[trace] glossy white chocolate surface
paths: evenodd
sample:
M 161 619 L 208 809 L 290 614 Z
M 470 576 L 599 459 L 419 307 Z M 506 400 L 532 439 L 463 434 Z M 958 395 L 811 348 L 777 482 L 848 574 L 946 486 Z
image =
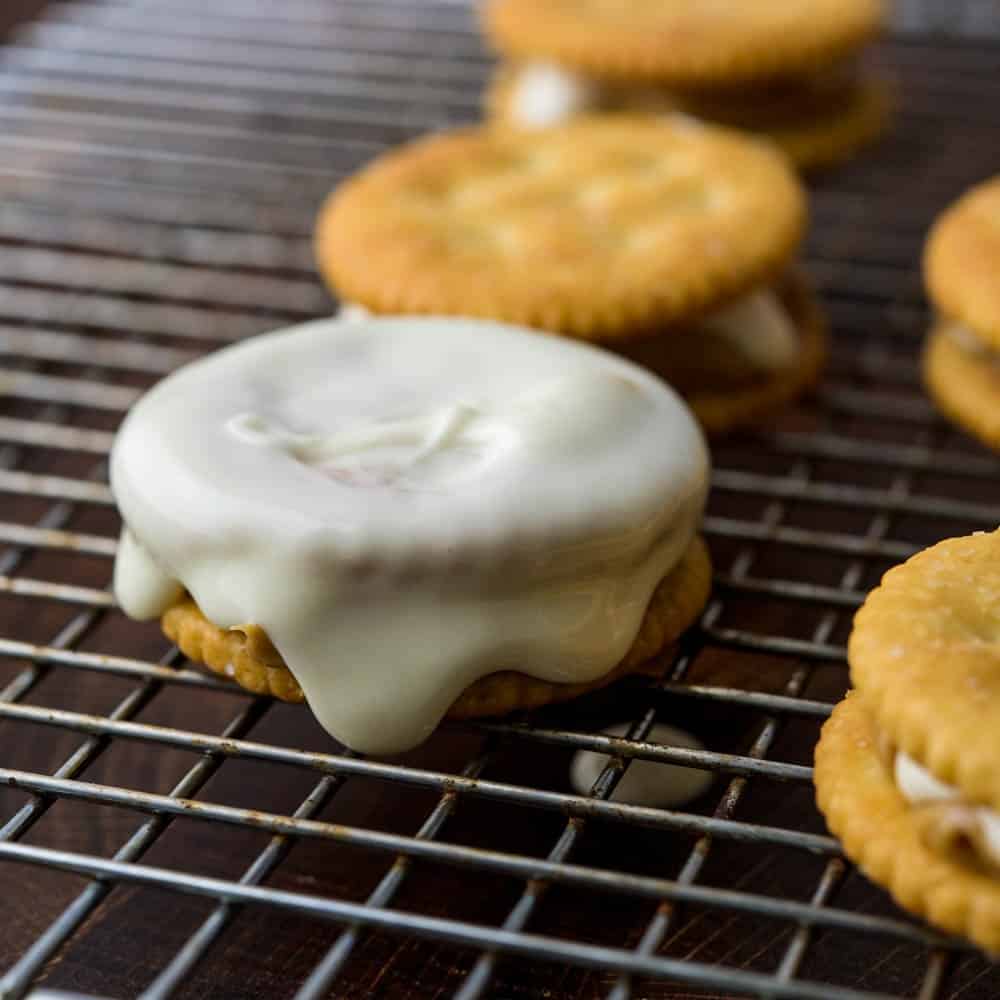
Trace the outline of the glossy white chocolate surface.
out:
M 706 494 L 708 458 L 701 434 L 682 401 L 657 378 L 608 353 L 565 340 L 491 323 L 451 319 L 363 319 L 318 321 L 229 348 L 179 370 L 138 401 L 119 432 L 112 454 L 112 487 L 128 530 L 117 562 L 115 586 L 120 606 L 137 617 L 154 617 L 167 608 L 182 584 L 212 623 L 224 628 L 253 622 L 267 631 L 327 731 L 352 748 L 375 753 L 405 750 L 425 739 L 457 696 L 475 680 L 498 670 L 516 670 L 557 683 L 596 680 L 619 662 L 632 644 L 654 588 L 675 565 L 694 537 Z

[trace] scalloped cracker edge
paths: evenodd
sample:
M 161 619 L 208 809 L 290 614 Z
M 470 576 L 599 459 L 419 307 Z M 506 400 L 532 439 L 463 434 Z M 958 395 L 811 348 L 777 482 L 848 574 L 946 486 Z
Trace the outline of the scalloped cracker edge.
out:
M 855 692 L 837 706 L 823 728 L 815 759 L 815 781 L 818 805 L 832 833 L 839 838 L 847 855 L 870 879 L 888 890 L 900 906 L 946 931 L 965 936 L 989 952 L 1000 952 L 1000 880 L 928 848 L 921 837 L 917 811 L 902 797 L 879 750 L 875 723 L 861 697 Z

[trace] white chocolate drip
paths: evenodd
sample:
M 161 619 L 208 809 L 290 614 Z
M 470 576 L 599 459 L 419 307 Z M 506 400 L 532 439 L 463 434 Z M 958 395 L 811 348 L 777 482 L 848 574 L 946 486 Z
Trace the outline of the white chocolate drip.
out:
M 672 808 L 686 804 L 701 796 L 712 784 L 714 776 L 710 771 L 636 758 L 629 765 L 611 796 L 612 801 L 653 808 Z M 582 795 L 589 795 L 596 781 L 611 759 L 608 755 L 593 751 L 579 751 L 574 755 L 570 768 L 570 781 L 575 791 Z M 644 742 L 700 751 L 706 749 L 694 736 L 680 729 L 663 724 L 653 725 Z M 603 730 L 603 734 L 620 738 L 626 736 L 629 726 L 623 723 Z
M 124 528 L 121 533 L 115 565 L 114 588 L 119 605 L 130 617 L 142 620 L 157 616 L 180 599 L 183 593 L 182 585 L 154 561 L 149 553 L 134 537 L 128 529 Z
M 895 754 L 894 769 L 895 781 L 904 798 L 915 804 L 930 802 L 953 802 L 957 804 L 965 804 L 960 790 L 939 780 L 911 757 L 900 751 Z M 984 806 L 971 806 L 970 810 L 979 826 L 982 844 L 993 864 L 1000 866 L 1000 814 Z
M 595 680 L 619 662 L 632 643 L 655 585 L 674 567 L 694 536 L 707 488 L 707 452 L 687 409 L 667 387 L 641 369 L 596 349 L 510 327 L 467 320 L 385 319 L 353 322 L 319 321 L 230 348 L 182 369 L 149 392 L 131 411 L 112 449 L 112 485 L 126 524 L 114 581 L 119 604 L 135 617 L 154 617 L 170 606 L 182 584 L 209 620 L 223 628 L 252 623 L 263 627 L 299 682 L 320 722 L 339 740 L 365 753 L 405 750 L 426 737 L 459 694 L 480 677 L 507 668 L 559 683 Z

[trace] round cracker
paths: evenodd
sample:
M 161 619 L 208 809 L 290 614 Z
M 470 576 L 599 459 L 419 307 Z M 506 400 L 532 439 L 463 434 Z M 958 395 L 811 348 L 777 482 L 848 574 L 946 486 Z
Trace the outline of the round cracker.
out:
M 938 407 L 955 423 L 993 449 L 1000 450 L 1000 366 L 987 355 L 976 355 L 960 346 L 938 326 L 929 335 L 923 356 L 923 373 L 925 384 Z
M 798 76 L 834 62 L 857 50 L 877 33 L 885 20 L 885 4 L 879 0 L 716 0 L 710 3 L 692 0 L 512 0 L 489 0 L 483 12 L 484 29 L 497 50 L 518 60 L 551 61 L 592 75 L 652 80 L 683 86 L 730 84 L 777 76 Z
M 802 99 L 798 91 L 793 99 L 778 98 L 769 114 L 764 105 L 733 104 L 730 108 L 720 97 L 710 102 L 678 92 L 664 91 L 662 98 L 664 105 L 709 123 L 740 130 L 777 146 L 799 170 L 806 172 L 824 169 L 847 160 L 857 151 L 877 139 L 886 130 L 892 105 L 889 87 L 879 79 L 865 78 L 838 95 L 822 94 L 823 99 Z M 486 93 L 485 110 L 491 121 L 506 127 L 517 127 L 512 118 L 512 99 L 519 72 L 517 66 L 499 66 Z M 622 100 L 602 110 L 607 112 L 635 113 L 647 109 L 629 104 L 626 93 Z
M 971 328 L 982 340 L 1000 349 L 1000 175 L 972 188 L 939 218 L 930 231 L 924 253 L 924 274 L 928 295 L 942 314 Z
M 847 649 L 852 681 L 870 708 L 878 727 L 895 746 L 915 759 L 941 781 L 958 787 L 969 802 L 1000 808 L 1000 692 L 1000 531 L 948 539 L 922 551 L 886 573 L 879 587 L 872 591 L 855 617 Z
M 605 675 L 587 684 L 558 684 L 507 670 L 481 678 L 464 691 L 446 714 L 451 718 L 468 718 L 503 714 L 581 696 L 632 673 L 661 673 L 662 665 L 649 662 L 671 644 L 695 621 L 707 602 L 711 587 L 711 563 L 705 542 L 697 535 L 675 568 L 664 579 L 655 590 L 634 642 L 621 662 Z M 161 624 L 164 632 L 188 658 L 234 681 L 247 690 L 297 704 L 304 701 L 303 692 L 262 629 L 254 624 L 225 630 L 208 621 L 193 600 L 186 598 L 163 613 Z
M 838 705 L 824 727 L 816 751 L 814 776 L 818 805 L 831 831 L 841 840 L 846 854 L 874 881 L 888 890 L 899 905 L 949 932 L 962 934 L 991 952 L 1000 951 L 1000 882 L 996 876 L 929 847 L 922 836 L 919 810 L 906 801 L 896 786 L 884 756 L 879 752 L 876 725 L 861 697 L 856 692 Z
M 805 192 L 784 159 L 771 148 L 732 131 L 658 119 L 616 116 L 587 119 L 531 133 L 476 127 L 425 139 L 380 158 L 330 195 L 318 220 L 316 247 L 320 270 L 342 299 L 359 303 L 375 312 L 485 317 L 594 340 L 610 340 L 683 320 L 758 286 L 782 269 L 800 241 L 806 220 Z

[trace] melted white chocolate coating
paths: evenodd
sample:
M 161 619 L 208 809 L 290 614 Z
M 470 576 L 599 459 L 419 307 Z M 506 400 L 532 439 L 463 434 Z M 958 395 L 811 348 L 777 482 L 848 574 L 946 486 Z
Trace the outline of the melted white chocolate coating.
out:
M 486 674 L 510 668 L 555 682 L 584 682 L 600 677 L 620 661 L 633 641 L 654 588 L 680 559 L 694 536 L 707 489 L 707 451 L 685 404 L 660 381 L 632 364 L 587 346 L 489 322 L 409 318 L 318 322 L 254 339 L 190 365 L 161 382 L 135 405 L 119 432 L 112 454 L 112 487 L 127 527 L 116 567 L 115 590 L 122 608 L 140 618 L 162 614 L 183 584 L 209 620 L 223 628 L 254 622 L 265 630 L 303 689 L 316 717 L 337 739 L 360 752 L 400 752 L 424 740 L 462 690 Z
M 950 802 L 966 804 L 960 790 L 937 779 L 925 768 L 905 753 L 897 751 L 894 761 L 894 776 L 896 784 L 905 799 L 914 804 L 930 802 Z M 980 841 L 993 864 L 1000 866 L 1000 815 L 986 807 L 974 805 L 971 809 L 982 835 Z

